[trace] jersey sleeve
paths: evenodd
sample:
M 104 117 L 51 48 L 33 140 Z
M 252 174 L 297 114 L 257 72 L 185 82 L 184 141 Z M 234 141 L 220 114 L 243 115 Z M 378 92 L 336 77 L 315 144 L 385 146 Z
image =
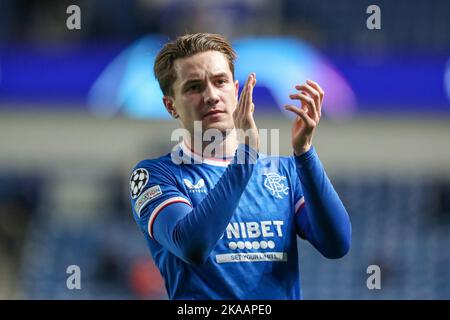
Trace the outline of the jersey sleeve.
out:
M 130 177 L 130 196 L 133 215 L 141 230 L 153 239 L 153 225 L 157 216 L 163 209 L 171 204 L 178 203 L 183 203 L 191 207 L 193 207 L 189 199 L 179 188 L 176 180 L 170 170 L 162 164 L 146 161 L 141 161 L 133 170 Z
M 351 225 L 349 216 L 340 198 L 327 175 L 317 154 L 314 147 L 311 147 L 309 151 L 299 156 L 294 157 L 298 179 L 302 188 L 304 199 L 304 204 L 302 209 L 301 200 L 298 200 L 298 212 L 296 218 L 296 225 L 299 235 L 303 236 L 320 252 L 327 258 L 339 258 L 345 255 L 349 251 L 351 240 Z
M 293 178 L 294 194 L 294 216 L 296 232 L 298 236 L 305 240 L 311 239 L 311 231 L 310 224 L 306 210 L 306 206 L 305 199 L 302 189 L 300 181 L 295 167 L 295 163 L 292 157 L 292 164 L 290 173 Z

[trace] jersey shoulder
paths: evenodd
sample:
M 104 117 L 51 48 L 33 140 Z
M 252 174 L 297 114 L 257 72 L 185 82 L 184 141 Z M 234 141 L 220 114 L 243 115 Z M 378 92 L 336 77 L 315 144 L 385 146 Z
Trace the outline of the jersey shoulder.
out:
M 132 200 L 136 199 L 146 188 L 153 185 L 162 183 L 164 184 L 177 185 L 175 176 L 177 171 L 176 166 L 171 160 L 170 153 L 157 158 L 140 160 L 133 168 L 130 175 L 130 195 Z
M 153 168 L 151 169 L 165 168 L 163 167 L 169 168 L 174 165 L 173 160 L 172 162 L 171 157 L 170 153 L 169 153 L 162 156 L 155 158 L 148 159 L 144 159 L 140 161 L 134 166 L 132 171 L 133 171 L 139 168 Z

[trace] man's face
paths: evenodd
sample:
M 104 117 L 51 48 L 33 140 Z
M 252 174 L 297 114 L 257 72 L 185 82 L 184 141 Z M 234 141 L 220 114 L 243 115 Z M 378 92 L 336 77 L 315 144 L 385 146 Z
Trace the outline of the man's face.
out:
M 176 60 L 174 64 L 174 69 L 177 74 L 177 79 L 173 85 L 174 96 L 164 98 L 167 99 L 172 99 L 173 108 L 175 109 L 183 126 L 193 134 L 194 128 L 194 121 L 201 121 L 203 131 L 214 128 L 224 132 L 228 129 L 234 128 L 233 116 L 232 116 L 237 104 L 238 82 L 233 80 L 232 74 L 225 55 L 217 51 L 208 51 L 193 55 L 193 56 Z

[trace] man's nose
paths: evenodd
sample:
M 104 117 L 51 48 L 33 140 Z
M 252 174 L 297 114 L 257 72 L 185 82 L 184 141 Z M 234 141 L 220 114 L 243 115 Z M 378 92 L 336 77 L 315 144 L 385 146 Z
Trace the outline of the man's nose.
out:
M 217 91 L 217 89 L 210 83 L 208 83 L 204 91 L 204 100 L 206 105 L 212 106 L 216 105 L 219 101 L 219 97 Z

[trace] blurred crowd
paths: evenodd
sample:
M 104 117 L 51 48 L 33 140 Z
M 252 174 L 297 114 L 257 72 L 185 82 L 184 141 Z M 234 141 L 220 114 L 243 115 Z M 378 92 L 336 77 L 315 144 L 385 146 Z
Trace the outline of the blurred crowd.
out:
M 16 42 L 89 41 L 128 41 L 150 33 L 160 33 L 171 37 L 187 32 L 205 31 L 222 33 L 229 37 L 245 34 L 290 35 L 301 37 L 319 47 L 330 46 L 344 52 L 351 50 L 364 51 L 369 53 L 373 50 L 410 50 L 446 52 L 450 46 L 450 37 L 447 32 L 450 28 L 450 2 L 445 0 L 399 0 L 394 2 L 386 0 L 371 1 L 295 0 L 212 0 L 208 1 L 194 0 L 190 1 L 174 0 L 65 0 L 58 1 L 48 0 L 1 0 L 0 21 L 0 40 Z M 66 8 L 73 3 L 81 8 L 82 26 L 80 31 L 68 33 L 65 24 L 67 17 Z M 369 16 L 366 12 L 368 5 L 377 4 L 381 10 L 381 30 L 377 30 L 375 34 L 366 28 L 366 21 Z

